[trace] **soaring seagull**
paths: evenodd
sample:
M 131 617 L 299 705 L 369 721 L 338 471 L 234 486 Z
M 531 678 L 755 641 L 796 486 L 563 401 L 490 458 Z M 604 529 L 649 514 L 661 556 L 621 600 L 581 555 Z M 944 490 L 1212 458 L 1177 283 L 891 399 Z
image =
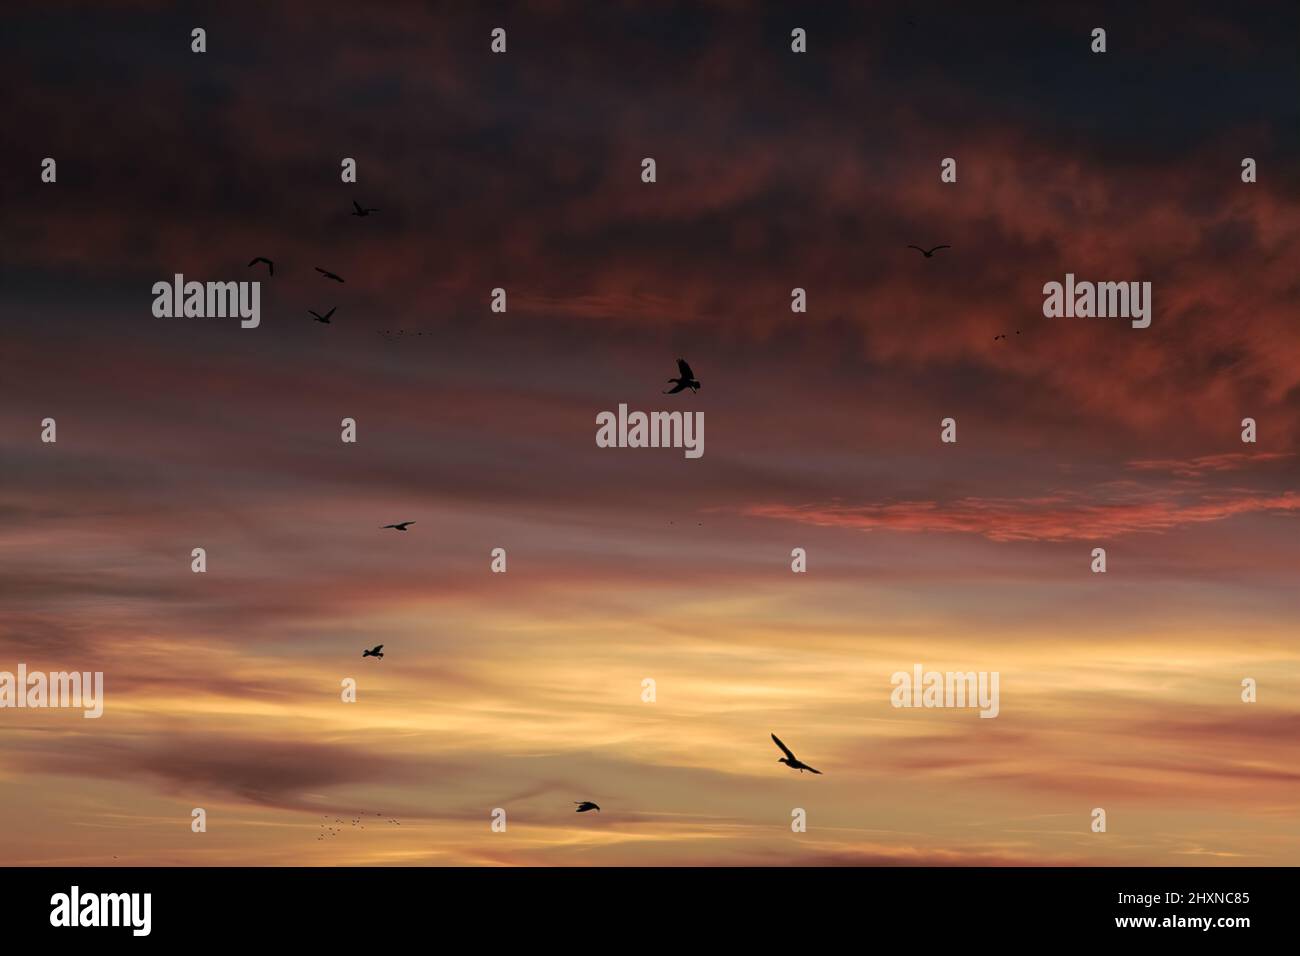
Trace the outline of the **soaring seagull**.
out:
M 248 267 L 252 267 L 258 263 L 265 263 L 268 267 L 270 276 L 274 276 L 274 266 L 273 261 L 265 257 L 257 257 L 248 262 Z
M 680 357 L 677 361 L 680 377 L 667 379 L 668 383 L 675 383 L 675 387 L 670 390 L 665 390 L 663 394 L 675 394 L 689 387 L 695 394 L 702 385 L 695 377 L 688 363 Z
M 575 800 L 575 804 L 578 808 L 575 812 L 581 813 L 593 810 L 600 811 L 601 808 L 593 802 L 589 801 L 577 802 Z
M 381 529 L 394 529 L 403 532 L 407 531 L 409 525 L 416 523 L 416 521 L 407 521 L 381 526 Z
M 330 324 L 330 317 L 334 314 L 336 307 L 332 307 L 328 312 L 322 315 L 312 310 L 308 310 L 309 314 L 313 316 L 315 321 L 327 324 Z
M 344 279 L 340 276 L 332 272 L 322 269 L 319 267 L 314 267 L 316 271 L 326 278 L 334 280 L 343 283 Z
M 934 247 L 927 251 L 918 246 L 912 245 L 908 245 L 908 248 L 911 248 L 921 252 L 925 258 L 931 258 L 935 252 L 941 249 L 947 249 L 952 247 L 948 245 L 939 245 Z
M 784 763 L 792 769 L 796 769 L 802 772 L 806 770 L 819 775 L 822 773 L 798 760 L 790 749 L 773 733 L 771 737 L 776 744 L 784 753 L 786 757 L 778 758 L 778 762 Z
M 380 211 L 376 208 L 369 208 L 363 207 L 354 200 L 353 202 L 354 210 L 350 215 L 361 217 L 367 216 L 371 213 Z
M 381 660 L 384 656 L 382 652 L 384 645 L 381 644 L 371 649 L 363 651 L 363 658 L 368 657 L 374 657 Z

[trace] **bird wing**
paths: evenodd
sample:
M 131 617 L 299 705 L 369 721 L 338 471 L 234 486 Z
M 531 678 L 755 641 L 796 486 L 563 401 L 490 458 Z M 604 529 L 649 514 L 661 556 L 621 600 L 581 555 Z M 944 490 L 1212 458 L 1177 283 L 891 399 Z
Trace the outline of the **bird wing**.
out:
M 918 246 L 909 244 L 907 248 L 917 249 L 915 250 L 921 251 L 924 255 L 926 251 Z
M 377 653 L 383 650 L 384 645 L 380 644 L 373 649 L 372 653 Z
M 332 307 L 329 312 L 325 314 L 324 318 L 328 319 L 330 317 L 334 314 L 336 307 Z
M 680 375 L 686 379 L 694 379 L 695 376 L 688 363 L 684 359 L 680 358 L 677 361 Z
M 354 200 L 353 203 L 354 207 L 358 212 L 362 211 L 362 208 L 358 202 Z
M 776 745 L 782 750 L 789 759 L 794 760 L 796 759 L 794 755 L 788 747 L 772 732 L 771 736 Z
M 949 245 L 939 245 L 934 247 L 929 251 L 932 252 L 937 251 L 941 249 L 947 249 L 952 247 Z
M 316 272 L 317 271 L 323 275 L 330 275 L 327 271 L 318 267 L 314 267 Z
M 807 765 L 803 765 L 807 768 L 806 769 L 815 774 L 822 775 L 820 771 Z

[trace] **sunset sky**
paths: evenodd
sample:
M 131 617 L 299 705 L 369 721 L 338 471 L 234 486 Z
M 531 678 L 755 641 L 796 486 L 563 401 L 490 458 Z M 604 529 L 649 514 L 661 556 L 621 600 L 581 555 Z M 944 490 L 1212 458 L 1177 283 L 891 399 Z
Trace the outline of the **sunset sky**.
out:
M 106 712 L 0 709 L 0 863 L 31 865 L 829 865 L 834 864 L 1271 865 L 1300 863 L 1300 63 L 1296 4 L 1074 4 L 1039 12 L 1021 4 L 567 3 L 300 3 L 49 3 L 5 12 L 0 51 L 7 103 L 0 131 L 0 669 L 104 671 Z M 705 412 L 705 453 L 596 447 L 596 414 L 619 407 Z M 925 669 L 1000 672 L 1001 713 L 891 707 L 890 675 Z M 173 277 L 262 283 L 259 329 L 225 318 L 155 318 L 151 286 Z M 1043 317 L 1043 283 L 1079 280 L 1152 282 L 1153 321 Z M 698 394 L 661 395 L 681 355 L 703 382 Z M 779 766 L 773 731 L 822 776 Z M 940 443 L 942 418 L 957 419 L 958 443 Z M 358 160 L 358 183 L 339 181 L 344 156 Z M 808 30 L 808 53 L 790 52 L 792 28 Z M 1107 29 L 1108 52 L 1089 52 L 1092 28 Z M 207 53 L 190 52 L 191 28 L 207 29 Z M 508 573 L 489 572 L 494 547 L 507 549 Z M 942 158 L 958 160 L 958 182 L 940 182 Z M 791 313 L 792 288 L 807 289 L 808 313 Z M 40 182 L 42 158 L 57 159 L 57 183 Z M 357 679 L 358 702 L 340 701 L 340 680 Z M 496 26 L 507 29 L 508 53 L 488 50 Z M 808 573 L 790 572 L 794 547 L 807 549 Z M 208 811 L 207 833 L 190 832 L 193 807 Z M 1241 182 L 1242 158 L 1258 161 L 1258 183 Z M 358 442 L 340 442 L 342 418 L 357 420 Z M 206 548 L 208 572 L 191 573 L 192 548 Z M 808 832 L 791 833 L 791 809 L 807 810 Z M 489 311 L 494 287 L 507 289 L 508 312 Z M 1242 679 L 1258 681 L 1258 703 L 1241 702 Z M 642 158 L 656 158 L 657 183 L 641 182 Z M 1258 442 L 1241 442 L 1242 418 L 1258 422 Z M 1096 547 L 1107 549 L 1107 574 L 1089 571 Z M 1094 807 L 1107 810 L 1107 833 L 1090 832 Z M 907 245 L 952 245 L 925 260 Z

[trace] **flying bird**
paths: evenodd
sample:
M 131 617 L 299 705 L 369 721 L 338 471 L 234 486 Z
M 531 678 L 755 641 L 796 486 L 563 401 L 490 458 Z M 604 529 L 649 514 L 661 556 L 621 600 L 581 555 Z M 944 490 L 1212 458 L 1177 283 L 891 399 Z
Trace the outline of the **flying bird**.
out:
M 593 810 L 600 811 L 601 808 L 593 802 L 589 801 L 577 802 L 575 800 L 575 804 L 578 808 L 575 812 L 581 813 Z
M 363 658 L 368 657 L 374 657 L 381 660 L 384 656 L 382 652 L 384 645 L 381 644 L 371 649 L 363 651 Z
M 257 257 L 248 262 L 248 267 L 252 267 L 258 263 L 265 263 L 268 267 L 270 276 L 274 276 L 274 265 L 271 259 L 263 257 Z
M 670 390 L 665 390 L 663 394 L 675 394 L 689 387 L 694 394 L 701 388 L 701 384 L 695 377 L 688 363 L 680 357 L 677 361 L 680 377 L 667 379 L 668 383 L 675 383 L 675 387 Z
M 934 247 L 927 251 L 918 246 L 912 245 L 908 245 L 908 248 L 911 248 L 921 252 L 925 258 L 931 258 L 935 252 L 941 249 L 947 249 L 952 247 L 948 245 L 939 245 Z
M 319 267 L 314 267 L 316 271 L 326 278 L 334 280 L 343 283 L 344 279 L 340 276 L 332 272 L 322 269 Z
M 309 314 L 313 316 L 315 321 L 327 324 L 330 324 L 330 317 L 334 314 L 336 307 L 332 307 L 326 314 L 322 315 L 312 310 L 308 310 Z
M 381 527 L 381 530 L 386 529 L 394 529 L 403 532 L 408 530 L 409 525 L 416 523 L 413 519 L 412 521 L 406 521 L 398 523 L 386 525 Z
M 350 215 L 361 217 L 367 216 L 371 213 L 380 211 L 376 208 L 369 208 L 363 207 L 354 200 L 353 202 L 354 210 Z
M 778 758 L 778 762 L 784 763 L 792 769 L 797 769 L 802 773 L 805 769 L 820 776 L 821 772 L 798 760 L 790 749 L 773 733 L 771 737 L 776 744 L 784 753 L 786 757 Z
M 1003 340 L 1007 340 L 1008 338 L 1007 333 L 1003 333 L 998 335 L 994 336 L 994 341 Z M 1020 335 L 1021 331 L 1017 329 L 1015 335 Z

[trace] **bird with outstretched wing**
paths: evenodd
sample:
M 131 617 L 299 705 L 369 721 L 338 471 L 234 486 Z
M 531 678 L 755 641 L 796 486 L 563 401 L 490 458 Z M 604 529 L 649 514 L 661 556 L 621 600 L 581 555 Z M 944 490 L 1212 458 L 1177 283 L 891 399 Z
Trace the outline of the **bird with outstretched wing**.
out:
M 701 386 L 688 363 L 682 358 L 678 358 L 677 363 L 680 377 L 666 380 L 671 384 L 675 384 L 674 389 L 664 390 L 664 394 L 675 394 L 689 388 L 694 393 L 698 391 Z
M 784 763 L 792 769 L 796 769 L 800 771 L 807 770 L 820 776 L 821 772 L 797 759 L 791 750 L 772 732 L 771 738 L 786 756 L 782 758 L 778 758 L 778 762 Z
M 931 258 L 935 252 L 941 249 L 948 249 L 952 247 L 948 245 L 938 245 L 928 250 L 926 250 L 918 246 L 909 244 L 908 248 L 916 249 L 918 251 L 922 253 L 925 258 Z

